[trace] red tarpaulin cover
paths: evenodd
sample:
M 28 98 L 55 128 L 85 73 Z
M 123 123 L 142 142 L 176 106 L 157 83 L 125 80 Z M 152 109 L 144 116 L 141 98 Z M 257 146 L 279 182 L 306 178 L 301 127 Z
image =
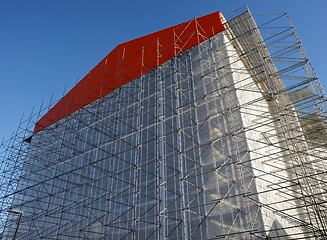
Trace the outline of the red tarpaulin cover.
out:
M 71 114 L 106 95 L 123 85 L 130 82 L 181 53 L 200 43 L 224 30 L 220 12 L 216 12 L 211 14 L 182 23 L 151 34 L 120 44 L 115 48 L 101 61 L 74 87 L 55 105 L 37 122 L 34 131 L 36 133 Z

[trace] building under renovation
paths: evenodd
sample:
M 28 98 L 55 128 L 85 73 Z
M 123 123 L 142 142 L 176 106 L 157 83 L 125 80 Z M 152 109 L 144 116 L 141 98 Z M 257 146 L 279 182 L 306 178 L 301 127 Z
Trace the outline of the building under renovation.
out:
M 32 113 L 20 126 L 11 139 L 2 142 L 0 154 L 0 233 L 3 239 L 194 239 L 327 239 L 327 226 L 326 97 L 290 19 L 286 14 L 257 16 L 255 21 L 248 8 L 244 8 L 224 17 L 219 11 L 130 41 L 117 46 L 59 101 Z

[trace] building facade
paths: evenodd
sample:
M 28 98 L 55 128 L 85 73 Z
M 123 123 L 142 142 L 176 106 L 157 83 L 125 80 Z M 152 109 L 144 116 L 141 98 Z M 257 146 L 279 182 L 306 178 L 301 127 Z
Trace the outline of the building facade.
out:
M 27 139 L 28 145 L 14 189 L 8 194 L 3 194 L 2 199 L 7 199 L 7 204 L 2 203 L 2 210 L 9 210 L 3 225 L 3 239 L 46 239 L 324 239 L 326 235 L 326 186 L 323 177 L 327 167 L 324 161 L 325 141 L 325 97 L 307 59 L 292 25 L 265 40 L 249 10 L 245 10 L 227 20 L 218 12 L 149 35 L 118 46 L 75 87 L 37 122 L 32 136 Z M 273 53 L 269 48 L 274 44 L 279 47 Z M 287 45 L 284 40 L 291 37 L 295 40 Z

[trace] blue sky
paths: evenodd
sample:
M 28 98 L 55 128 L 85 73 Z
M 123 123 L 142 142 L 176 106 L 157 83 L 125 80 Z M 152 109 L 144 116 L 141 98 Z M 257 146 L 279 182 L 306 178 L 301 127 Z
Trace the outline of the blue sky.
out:
M 150 0 L 129 1 L 125 0 L 19 0 L 0 0 L 0 125 L 0 139 L 10 137 L 12 132 L 16 130 L 22 114 L 28 115 L 34 106 L 38 110 L 42 101 L 48 104 L 53 93 L 55 101 L 62 97 L 65 87 L 67 91 L 75 85 L 76 81 L 82 78 L 105 56 L 118 44 L 181 22 L 219 10 L 227 14 L 247 4 L 253 13 L 278 13 L 285 12 L 289 13 L 303 43 L 319 77 L 326 89 L 327 68 L 324 59 L 327 54 L 326 12 L 327 8 L 327 0 L 306 1 L 302 0 L 169 0 L 162 1 Z

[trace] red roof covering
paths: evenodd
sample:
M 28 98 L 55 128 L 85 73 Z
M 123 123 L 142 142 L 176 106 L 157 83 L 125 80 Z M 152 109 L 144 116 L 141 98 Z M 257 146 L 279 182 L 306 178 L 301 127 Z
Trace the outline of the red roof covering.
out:
M 37 122 L 34 131 L 36 133 L 82 108 L 108 94 L 116 89 L 146 73 L 184 51 L 185 51 L 224 30 L 220 12 L 216 12 L 211 14 L 182 23 L 151 34 L 129 41 L 119 45 L 115 48 L 101 61 L 74 87 L 55 105 Z

